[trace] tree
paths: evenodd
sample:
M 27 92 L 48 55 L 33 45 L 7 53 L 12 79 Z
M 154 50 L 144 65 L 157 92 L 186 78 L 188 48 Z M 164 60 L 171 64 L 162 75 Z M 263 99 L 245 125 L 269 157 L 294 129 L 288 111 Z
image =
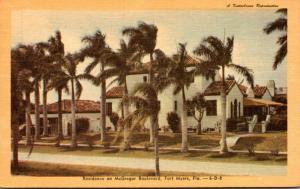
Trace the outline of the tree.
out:
M 154 123 L 158 123 L 158 114 L 160 110 L 160 106 L 157 95 L 158 88 L 155 88 L 152 84 L 148 83 L 137 83 L 131 94 L 128 98 L 124 98 L 123 101 L 124 103 L 133 104 L 139 104 L 139 108 L 138 108 L 125 118 L 125 124 L 131 125 L 130 131 L 129 134 L 130 135 L 134 129 L 138 126 L 142 125 L 141 122 L 143 123 L 148 119 L 153 119 Z M 159 164 L 159 158 L 158 135 L 158 124 L 155 124 L 153 130 L 154 128 L 154 138 L 155 160 L 155 175 L 158 176 L 160 175 Z M 133 123 L 135 120 L 135 124 Z
M 221 144 L 220 153 L 224 153 L 228 152 L 226 141 L 226 98 L 225 67 L 232 69 L 244 76 L 247 82 L 253 87 L 253 82 L 254 84 L 252 71 L 246 67 L 235 64 L 232 63 L 232 55 L 234 43 L 234 37 L 227 37 L 227 40 L 223 42 L 218 38 L 213 36 L 209 36 L 202 40 L 202 41 L 194 50 L 194 54 L 200 57 L 203 63 L 215 66 L 222 69 L 222 78 L 221 101 L 221 115 L 222 119 L 221 132 L 222 137 L 220 143 Z
M 283 35 L 278 38 L 277 43 L 278 45 L 279 43 L 280 47 L 276 54 L 273 65 L 273 69 L 276 70 L 279 64 L 281 64 L 285 57 L 286 57 L 287 51 L 287 8 L 277 9 L 276 13 L 280 13 L 282 15 L 274 21 L 270 23 L 267 24 L 263 30 L 266 34 L 269 34 L 274 32 L 275 31 L 282 31 L 283 33 Z
M 201 127 L 201 123 L 204 113 L 206 106 L 206 102 L 203 94 L 201 93 L 197 93 L 191 100 L 187 100 L 187 107 L 189 112 L 191 112 L 195 120 L 198 122 L 197 127 L 197 134 L 200 135 L 201 133 L 202 128 Z M 198 113 L 197 112 L 198 116 L 196 114 L 195 109 Z
M 100 99 L 101 103 L 101 117 L 100 121 L 101 131 L 101 140 L 102 144 L 105 140 L 106 120 L 106 79 L 100 79 L 100 77 L 103 73 L 108 62 L 106 61 L 107 55 L 111 55 L 111 50 L 108 46 L 105 41 L 105 36 L 101 31 L 97 30 L 94 34 L 95 35 L 87 36 L 83 37 L 82 40 L 86 45 L 84 49 L 81 50 L 81 56 L 85 57 L 89 57 L 93 59 L 93 61 L 85 68 L 86 77 L 93 81 L 93 82 L 96 86 L 101 85 L 101 95 Z M 91 71 L 98 65 L 100 65 L 100 70 L 97 76 L 93 77 L 90 75 Z
M 80 82 L 80 79 L 84 79 L 85 78 L 84 74 L 77 74 L 77 66 L 81 60 L 78 55 L 78 54 L 74 53 L 76 54 L 67 54 L 65 57 L 65 64 L 64 62 L 63 67 L 65 70 L 65 75 L 61 80 L 62 83 L 69 82 L 71 83 L 71 110 L 72 128 L 71 145 L 72 149 L 77 147 L 76 121 L 76 107 L 75 96 L 76 94 L 76 99 L 79 99 L 81 95 L 82 91 L 82 86 Z
M 128 93 L 127 81 L 126 77 L 134 68 L 136 64 L 139 60 L 139 54 L 136 53 L 136 49 L 132 47 L 128 46 L 128 44 L 126 44 L 124 40 L 121 40 L 120 44 L 120 48 L 117 53 L 112 52 L 109 57 L 107 54 L 107 59 L 111 64 L 110 68 L 107 69 L 102 72 L 101 79 L 105 79 L 113 77 L 117 77 L 111 82 L 118 82 L 118 85 L 124 85 L 123 98 L 127 98 L 129 94 Z M 128 137 L 129 128 L 128 128 L 126 124 L 124 128 L 124 139 L 123 143 L 121 147 L 122 150 L 128 150 L 130 147 L 130 143 Z M 129 105 L 126 103 L 121 105 L 124 113 L 124 117 L 122 118 L 126 118 L 129 114 Z
M 35 106 L 35 140 L 41 139 L 40 138 L 40 88 L 40 82 L 43 77 L 43 75 L 45 72 L 45 61 L 46 63 L 45 49 L 44 45 L 41 43 L 39 43 L 34 45 L 34 58 L 33 62 L 32 71 L 34 79 L 34 86 Z
M 127 27 L 122 31 L 123 35 L 128 36 L 129 40 L 128 44 L 130 47 L 134 47 L 137 48 L 141 55 L 141 57 L 145 55 L 149 55 L 150 59 L 149 74 L 149 83 L 153 83 L 154 76 L 153 63 L 153 56 L 155 51 L 157 36 L 158 29 L 155 25 L 144 23 L 146 22 L 139 22 L 137 26 L 138 27 Z M 154 117 L 149 119 L 151 124 L 150 129 L 150 143 L 153 143 L 154 139 L 154 132 L 153 128 L 156 123 L 153 121 L 156 121 Z
M 56 31 L 55 36 L 51 36 L 49 40 L 48 41 L 48 45 L 47 45 L 49 53 L 52 58 L 52 60 L 51 60 L 55 66 L 51 71 L 49 79 L 49 83 L 48 90 L 55 89 L 58 95 L 58 127 L 56 147 L 60 145 L 60 140 L 64 139 L 63 138 L 62 131 L 62 106 L 61 102 L 62 98 L 62 92 L 64 89 L 66 93 L 69 93 L 68 82 L 63 78 L 65 78 L 65 74 L 63 70 L 62 69 L 62 65 L 64 62 L 64 44 L 62 41 L 62 37 L 60 31 Z M 46 109 L 44 109 L 45 113 Z
M 23 111 L 25 105 L 26 107 L 26 141 L 28 145 L 30 141 L 30 134 L 29 130 L 31 125 L 29 123 L 28 116 L 28 112 L 31 109 L 28 109 L 28 105 L 30 105 L 30 100 L 28 97 L 28 93 L 30 98 L 30 93 L 33 89 L 31 78 L 32 74 L 31 69 L 33 63 L 35 59 L 34 47 L 30 45 L 19 45 L 11 50 L 11 124 L 13 143 L 12 147 L 13 149 L 13 162 L 12 167 L 17 170 L 18 166 L 18 148 L 19 132 L 20 118 Z M 24 91 L 26 94 L 26 101 L 25 99 L 26 104 L 24 104 L 23 96 L 22 94 Z
M 62 59 L 64 55 L 64 45 L 61 40 L 61 35 L 60 31 L 56 31 L 55 36 L 51 36 L 48 40 L 47 42 L 42 42 L 38 44 L 48 53 L 45 53 L 45 59 L 42 63 L 41 65 L 41 69 L 42 77 L 41 77 L 43 84 L 42 92 L 43 98 L 43 136 L 49 136 L 48 129 L 47 107 L 47 96 L 48 92 L 51 88 L 48 86 L 50 80 L 53 76 L 53 72 L 54 72 L 61 69 Z

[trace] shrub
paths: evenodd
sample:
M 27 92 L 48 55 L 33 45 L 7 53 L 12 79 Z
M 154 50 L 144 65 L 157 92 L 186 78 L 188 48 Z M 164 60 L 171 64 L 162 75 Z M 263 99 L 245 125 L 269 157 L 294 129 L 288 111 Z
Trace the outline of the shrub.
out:
M 226 121 L 226 125 L 227 131 L 231 132 L 236 131 L 247 131 L 247 127 L 245 118 L 244 117 L 240 117 L 238 118 L 228 118 Z M 246 124 L 243 126 L 242 122 Z
M 287 117 L 282 116 L 278 115 L 275 115 L 271 117 L 271 121 L 269 125 L 268 126 L 267 130 L 278 131 L 282 131 L 282 130 L 286 131 L 287 129 Z
M 180 119 L 177 113 L 175 112 L 169 112 L 167 115 L 167 119 L 170 129 L 174 132 L 180 132 Z
M 116 130 L 117 130 L 117 124 L 119 120 L 119 115 L 117 113 L 113 112 L 112 113 L 109 118 L 110 118 L 111 123 L 113 124 Z

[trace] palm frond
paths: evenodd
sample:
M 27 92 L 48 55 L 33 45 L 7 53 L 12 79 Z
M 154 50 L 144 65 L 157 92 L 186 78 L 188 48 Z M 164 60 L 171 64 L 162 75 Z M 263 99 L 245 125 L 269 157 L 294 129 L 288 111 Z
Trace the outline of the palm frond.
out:
M 75 79 L 76 91 L 76 98 L 79 99 L 81 95 L 83 88 L 81 84 L 78 79 Z
M 246 81 L 251 85 L 252 89 L 254 85 L 254 80 L 253 71 L 250 69 L 246 67 L 235 64 L 229 64 L 227 65 L 230 69 L 231 68 L 237 72 L 238 73 L 245 77 Z
M 146 98 L 151 99 L 155 99 L 157 98 L 157 94 L 155 90 L 151 84 L 147 83 L 137 83 L 131 93 L 131 95 L 136 95 L 134 94 L 140 93 L 146 97 Z
M 287 14 L 287 8 L 280 8 L 282 9 L 278 9 L 276 12 L 276 13 L 280 13 L 286 16 Z
M 285 18 L 279 18 L 275 20 L 275 21 L 268 24 L 267 25 L 263 30 L 266 34 L 269 34 L 277 30 L 280 31 L 287 31 L 287 19 Z
M 100 60 L 97 58 L 96 58 L 90 63 L 89 63 L 87 67 L 86 67 L 84 72 L 89 74 L 89 72 L 90 74 L 92 70 L 96 67 Z
M 278 65 L 283 61 L 287 54 L 287 42 L 283 44 L 282 45 L 279 49 L 276 54 L 275 59 L 273 66 L 274 71 L 276 68 L 277 70 Z

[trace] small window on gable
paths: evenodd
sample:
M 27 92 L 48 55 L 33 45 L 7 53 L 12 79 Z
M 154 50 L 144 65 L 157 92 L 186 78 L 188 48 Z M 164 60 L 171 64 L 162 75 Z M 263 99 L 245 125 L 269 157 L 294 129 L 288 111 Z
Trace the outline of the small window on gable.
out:
M 143 76 L 143 82 L 147 82 L 147 76 Z
M 207 102 L 206 111 L 206 115 L 209 116 L 216 116 L 217 114 L 217 101 L 215 100 L 208 100 Z
M 174 101 L 174 111 L 177 111 L 177 101 Z

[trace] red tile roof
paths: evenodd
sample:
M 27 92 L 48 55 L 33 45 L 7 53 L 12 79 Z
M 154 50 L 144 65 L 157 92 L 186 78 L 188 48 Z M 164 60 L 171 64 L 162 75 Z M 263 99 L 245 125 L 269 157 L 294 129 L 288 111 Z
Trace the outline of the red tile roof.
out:
M 205 89 L 204 94 L 205 96 L 209 96 L 220 95 L 222 87 L 222 81 L 216 81 L 214 82 L 213 82 Z M 227 95 L 233 87 L 236 82 L 234 81 L 236 80 L 226 80 L 225 83 L 225 89 Z
M 76 113 L 95 113 L 100 112 L 100 104 L 101 103 L 90 100 L 77 100 L 75 101 L 76 107 Z M 62 101 L 62 112 L 65 113 L 71 113 L 71 100 L 65 100 L 67 99 L 63 100 Z M 58 102 L 56 102 L 47 105 L 47 112 L 50 113 L 58 113 Z M 43 113 L 43 107 L 44 106 L 40 105 L 40 113 Z M 33 110 L 34 112 L 34 109 Z
M 106 93 L 106 97 L 109 98 L 121 98 L 123 97 L 123 93 L 124 87 L 120 86 L 116 86 L 118 87 L 114 87 L 107 91 Z
M 256 85 L 253 89 L 254 94 L 255 98 L 261 98 L 265 93 L 267 89 L 267 87 L 265 86 L 260 86 Z

